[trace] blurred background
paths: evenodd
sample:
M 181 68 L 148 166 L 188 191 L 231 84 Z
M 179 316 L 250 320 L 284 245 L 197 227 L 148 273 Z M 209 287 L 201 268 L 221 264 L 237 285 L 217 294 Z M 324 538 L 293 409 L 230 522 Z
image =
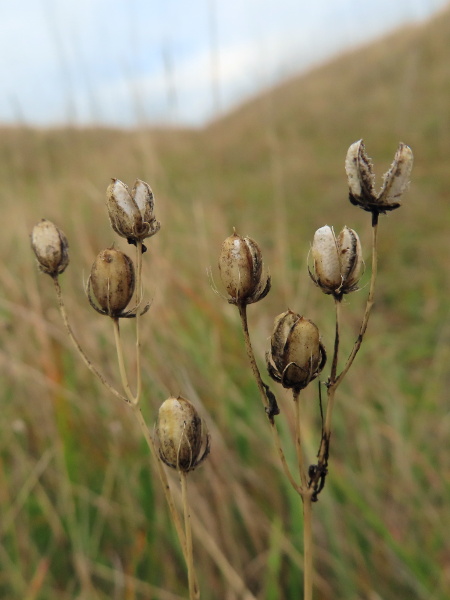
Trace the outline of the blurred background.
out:
M 272 600 L 302 597 L 302 523 L 300 503 L 283 477 L 247 361 L 237 311 L 212 290 L 208 269 L 220 289 L 216 264 L 221 244 L 233 229 L 258 241 L 274 283 L 268 297 L 249 308 L 250 331 L 261 370 L 275 316 L 289 307 L 315 321 L 330 352 L 334 340 L 333 302 L 312 285 L 307 272 L 307 255 L 315 229 L 326 224 L 357 229 L 370 265 L 371 217 L 350 204 L 343 165 L 348 145 L 363 137 L 380 184 L 400 141 L 410 144 L 416 156 L 412 182 L 400 209 L 381 219 L 378 288 L 365 343 L 337 396 L 329 478 L 313 513 L 316 548 L 316 600 L 448 599 L 450 587 L 450 523 L 449 392 L 450 379 L 449 258 L 450 9 L 445 2 L 425 0 L 367 3 L 352 0 L 228 2 L 131 2 L 28 0 L 16 6 L 3 4 L 0 25 L 0 199 L 3 210 L 0 279 L 0 598 L 34 600 L 175 599 L 187 597 L 184 564 L 149 453 L 130 412 L 96 382 L 74 353 L 60 320 L 50 278 L 38 273 L 29 243 L 29 231 L 43 216 L 55 222 L 69 238 L 71 263 L 60 279 L 73 329 L 91 359 L 119 386 L 111 322 L 90 309 L 83 288 L 96 254 L 113 243 L 132 256 L 131 248 L 111 231 L 103 201 L 111 176 L 132 184 L 137 177 L 152 184 L 161 231 L 149 241 L 144 263 L 145 292 L 153 307 L 142 320 L 143 411 L 151 429 L 161 402 L 171 394 L 183 394 L 197 405 L 213 436 L 209 461 L 189 476 L 191 502 L 195 508 L 194 543 L 203 599 L 241 599 L 212 548 L 217 545 L 257 599 Z M 359 330 L 371 271 L 368 266 L 360 292 L 348 296 L 343 306 L 342 357 L 347 355 Z M 318 388 L 314 384 L 304 392 L 307 461 L 313 463 L 320 439 Z M 291 398 L 273 385 L 282 409 L 279 425 L 289 462 L 296 465 L 290 432 Z M 122 325 L 130 372 L 134 369 L 133 325 Z

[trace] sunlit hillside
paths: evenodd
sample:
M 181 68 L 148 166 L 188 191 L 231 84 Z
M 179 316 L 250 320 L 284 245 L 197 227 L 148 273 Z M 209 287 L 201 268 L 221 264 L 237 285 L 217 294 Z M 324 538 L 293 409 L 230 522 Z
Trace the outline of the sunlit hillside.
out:
M 72 326 L 87 355 L 119 386 L 111 320 L 91 310 L 83 289 L 96 253 L 112 244 L 131 254 L 133 249 L 115 235 L 109 226 L 104 199 L 111 176 L 132 184 L 137 177 L 152 184 L 161 231 L 149 241 L 144 263 L 145 295 L 153 304 L 142 322 L 144 414 L 151 429 L 161 402 L 172 393 L 190 397 L 207 421 L 212 439 L 211 457 L 189 479 L 194 518 L 194 546 L 203 600 L 244 598 L 233 584 L 232 572 L 238 573 L 254 597 L 264 600 L 301 598 L 302 507 L 283 477 L 248 364 L 236 309 L 222 298 L 216 260 L 223 240 L 235 230 L 258 241 L 272 277 L 273 287 L 266 299 L 249 307 L 250 329 L 261 368 L 275 316 L 289 307 L 315 321 L 330 352 L 334 331 L 333 302 L 313 285 L 307 273 L 307 257 L 314 231 L 327 223 L 339 231 L 345 224 L 359 231 L 367 264 L 361 291 L 348 296 L 343 305 L 342 356 L 349 352 L 357 335 L 370 277 L 370 215 L 350 204 L 343 165 L 348 145 L 362 137 L 381 181 L 401 140 L 413 148 L 415 159 L 412 181 L 401 208 L 380 219 L 379 275 L 374 310 L 363 346 L 337 397 L 328 481 L 313 512 L 316 546 L 316 600 L 448 599 L 450 586 L 450 451 L 449 385 L 450 339 L 449 295 L 450 215 L 450 12 L 444 12 L 425 25 L 407 29 L 347 55 L 264 94 L 201 130 L 38 130 L 27 127 L 0 130 L 0 194 L 2 208 L 0 322 L 1 411 L 0 428 L 0 597 L 14 600 L 177 599 L 188 597 L 184 564 L 149 453 L 127 409 L 95 380 L 76 355 L 61 323 L 50 277 L 38 273 L 28 238 L 33 225 L 44 216 L 59 225 L 69 237 L 71 264 L 60 278 Z M 314 461 L 320 437 L 317 384 L 304 391 L 306 438 L 310 462 Z M 122 323 L 130 371 L 134 366 L 133 322 Z M 280 415 L 280 427 L 290 461 L 296 461 L 287 423 Z M 292 414 L 289 395 L 273 384 L 284 414 Z M 227 568 L 218 557 L 217 547 L 230 564 Z

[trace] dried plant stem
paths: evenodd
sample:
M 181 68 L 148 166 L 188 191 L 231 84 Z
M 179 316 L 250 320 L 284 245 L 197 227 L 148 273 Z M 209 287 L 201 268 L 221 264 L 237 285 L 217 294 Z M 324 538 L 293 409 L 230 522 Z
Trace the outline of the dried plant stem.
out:
M 374 302 L 375 285 L 377 274 L 377 255 L 378 223 L 378 214 L 374 213 L 372 221 L 372 253 L 371 274 L 371 278 L 368 298 L 367 299 L 365 311 L 361 325 L 359 334 L 355 342 L 354 346 L 346 363 L 344 368 L 335 381 L 335 387 L 339 386 L 352 364 L 360 348 L 364 335 L 366 331 L 369 319 Z
M 303 600 L 312 600 L 313 596 L 313 544 L 312 521 L 312 490 L 309 490 L 302 495 L 303 509 L 303 535 L 304 577 L 304 593 Z
M 301 488 L 300 492 L 303 508 L 303 545 L 304 579 L 304 600 L 312 600 L 313 582 L 313 563 L 312 550 L 313 546 L 312 525 L 312 499 L 313 489 L 308 486 L 307 475 L 305 468 L 302 443 L 301 424 L 300 390 L 293 389 L 293 397 L 295 409 L 295 443 L 299 470 L 301 481 Z
M 331 423 L 335 397 L 336 386 L 336 378 L 338 362 L 340 338 L 341 303 L 340 299 L 335 298 L 335 335 L 333 356 L 330 376 L 328 381 L 327 398 L 327 405 L 324 426 L 323 424 L 322 439 L 325 444 L 329 445 L 329 440 L 331 436 Z M 321 457 L 319 451 L 319 460 Z M 328 454 L 328 447 L 326 451 Z
M 238 304 L 239 313 L 241 318 L 241 322 L 243 330 L 245 343 L 246 348 L 252 371 L 254 375 L 260 393 L 260 397 L 264 407 L 266 410 L 270 408 L 269 405 L 265 389 L 255 358 L 249 334 L 247 314 L 247 305 L 243 304 Z
M 331 433 L 331 422 L 334 405 L 336 391 L 350 368 L 361 346 L 368 324 L 369 319 L 374 302 L 375 286 L 377 274 L 377 245 L 378 223 L 378 214 L 374 213 L 372 221 L 372 255 L 370 287 L 365 309 L 358 336 L 354 344 L 353 348 L 341 373 L 337 375 L 338 354 L 339 350 L 340 314 L 340 309 L 341 303 L 339 299 L 335 299 L 336 314 L 336 327 L 333 360 L 330 377 L 327 383 L 327 407 L 321 442 L 318 454 L 318 465 L 320 468 L 317 472 L 317 477 L 327 468 Z
M 307 488 L 307 479 L 304 462 L 303 455 L 302 441 L 301 428 L 301 419 L 300 396 L 300 390 L 293 389 L 293 396 L 295 411 L 295 442 L 299 472 L 301 482 L 302 492 L 302 496 L 303 498 L 303 493 Z
M 259 369 L 257 365 L 253 350 L 249 333 L 247 315 L 246 305 L 239 304 L 238 306 L 244 335 L 244 339 L 247 353 L 250 363 L 260 394 L 261 400 L 267 412 L 270 408 L 266 393 L 266 389 L 261 377 Z M 269 422 L 275 446 L 281 462 L 284 473 L 292 486 L 297 493 L 301 494 L 301 489 L 295 480 L 288 466 L 284 452 L 282 448 L 277 428 L 273 418 Z
M 123 388 L 128 399 L 131 405 L 137 405 L 138 401 L 138 398 L 135 398 L 132 392 L 130 387 L 126 370 L 123 352 L 123 348 L 121 340 L 120 333 L 119 319 L 116 317 L 112 318 L 114 335 L 117 353 L 119 369 L 120 374 Z
M 141 431 L 155 461 L 159 478 L 161 482 L 174 526 L 176 530 L 185 558 L 187 557 L 185 535 L 178 511 L 175 506 L 169 483 L 164 466 L 159 457 L 159 454 L 154 441 L 150 433 L 139 406 L 132 404 L 133 411 L 141 429 Z
M 175 507 L 167 477 L 152 436 L 151 436 L 141 411 L 138 405 L 138 402 L 132 393 L 129 385 L 125 367 L 118 319 L 113 319 L 115 340 L 116 344 L 119 367 L 122 383 L 139 424 L 142 433 L 152 454 L 155 459 L 159 477 L 161 481 L 171 515 L 173 521 L 185 556 L 186 558 L 186 542 L 179 515 Z
M 135 320 L 136 322 L 136 394 L 136 404 L 138 404 L 140 400 L 142 387 L 141 364 L 140 341 L 140 306 L 142 299 L 142 255 L 143 245 L 141 240 L 139 240 L 136 245 L 136 305 L 137 307 Z
M 186 559 L 188 574 L 189 596 L 189 600 L 196 600 L 200 597 L 200 593 L 195 581 L 194 564 L 193 554 L 192 535 L 190 513 L 187 492 L 187 474 L 180 470 L 179 473 L 181 488 L 185 530 L 186 552 Z
M 56 276 L 52 277 L 55 289 L 60 312 L 64 324 L 69 337 L 81 358 L 87 367 L 114 396 L 123 401 L 130 404 L 130 400 L 121 394 L 108 382 L 104 376 L 93 364 L 85 353 L 75 336 L 69 323 L 61 288 L 59 282 L 57 274 Z
M 149 431 L 139 406 L 139 396 L 133 396 L 128 380 L 123 353 L 123 348 L 120 335 L 119 320 L 115 318 L 112 319 L 120 373 L 123 387 L 128 398 L 128 402 L 131 406 L 134 414 L 137 419 L 143 435 L 155 461 L 159 478 L 161 482 L 170 513 L 172 521 L 175 527 L 190 575 L 194 582 L 195 589 L 198 589 L 196 576 L 192 566 L 190 566 L 186 540 L 185 535 L 178 511 L 175 506 L 166 473 L 154 441 Z

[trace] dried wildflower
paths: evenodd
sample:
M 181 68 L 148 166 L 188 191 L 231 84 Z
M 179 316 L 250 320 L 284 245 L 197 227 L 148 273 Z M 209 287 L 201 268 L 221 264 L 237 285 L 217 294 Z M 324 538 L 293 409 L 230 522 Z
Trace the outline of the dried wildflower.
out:
M 152 191 L 149 185 L 141 180 L 137 179 L 131 192 L 126 184 L 117 179 L 112 179 L 112 183 L 107 188 L 107 197 L 106 202 L 111 225 L 115 232 L 122 237 L 126 238 L 129 243 L 136 245 L 137 242 L 154 235 L 160 230 L 160 224 L 156 219 L 154 215 L 154 199 Z
M 31 245 L 38 261 L 40 270 L 49 275 L 55 277 L 63 272 L 69 263 L 68 246 L 68 242 L 64 233 L 49 220 L 43 219 L 33 228 L 31 235 Z
M 234 304 L 242 306 L 256 302 L 265 297 L 269 291 L 271 283 L 269 275 L 263 273 L 263 263 L 261 250 L 256 242 L 250 238 L 240 236 L 235 232 L 223 242 L 219 262 L 219 268 L 222 281 L 229 295 L 228 302 Z
M 383 176 L 383 186 L 378 194 L 374 189 L 375 178 L 371 161 L 366 153 L 363 141 L 359 140 L 350 146 L 346 156 L 345 167 L 348 179 L 349 191 L 349 198 L 352 204 L 359 206 L 367 211 L 378 214 L 398 208 L 401 204 L 401 197 L 408 186 L 413 163 L 413 154 L 410 148 L 404 143 L 400 143 L 389 171 Z
M 202 420 L 192 403 L 179 395 L 177 398 L 171 397 L 164 401 L 159 410 L 156 431 L 159 444 L 159 454 L 164 463 L 173 468 L 185 472 L 195 469 L 206 457 L 210 450 L 210 439 Z
M 266 354 L 267 368 L 270 376 L 286 388 L 291 388 L 298 391 L 304 388 L 315 378 L 319 375 L 326 363 L 326 354 L 325 349 L 321 342 L 318 329 L 314 323 L 300 315 L 288 310 L 275 318 L 273 333 L 271 337 L 270 349 Z
M 91 305 L 100 313 L 114 318 L 136 316 L 132 311 L 124 312 L 133 295 L 135 286 L 135 277 L 133 264 L 130 258 L 120 251 L 113 248 L 109 248 L 100 252 L 93 263 L 87 287 L 88 297 Z M 92 294 L 97 302 L 93 301 Z
M 360 240 L 356 232 L 348 227 L 344 227 L 337 239 L 332 228 L 328 226 L 324 226 L 315 232 L 311 251 L 314 264 L 313 271 L 309 270 L 309 274 L 315 283 L 327 294 L 333 294 L 337 299 L 341 299 L 343 295 L 358 289 L 358 283 L 362 273 L 363 264 Z

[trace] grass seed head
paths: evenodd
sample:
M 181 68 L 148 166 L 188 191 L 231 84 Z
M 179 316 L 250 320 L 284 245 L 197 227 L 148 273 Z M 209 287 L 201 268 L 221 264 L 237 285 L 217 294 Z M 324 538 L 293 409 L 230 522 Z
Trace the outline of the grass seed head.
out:
M 53 277 L 55 277 L 63 272 L 69 263 L 68 242 L 64 233 L 49 220 L 43 219 L 33 228 L 31 235 L 31 244 L 39 265 L 41 271 Z

